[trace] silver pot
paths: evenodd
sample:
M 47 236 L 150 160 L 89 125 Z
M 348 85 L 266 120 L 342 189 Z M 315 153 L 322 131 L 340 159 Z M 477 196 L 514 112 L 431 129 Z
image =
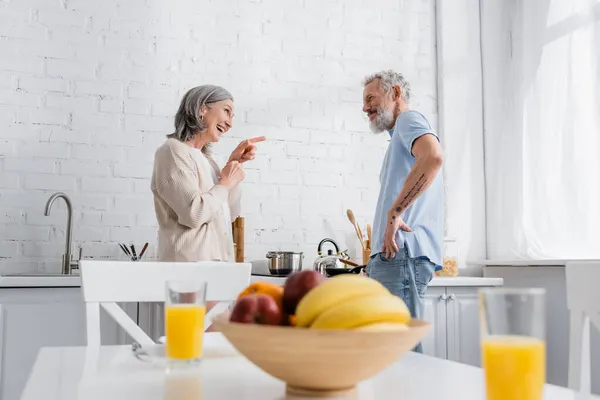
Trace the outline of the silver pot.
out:
M 269 251 L 266 255 L 266 257 L 269 261 L 269 271 L 272 275 L 279 276 L 287 276 L 302 269 L 302 260 L 304 256 L 302 252 L 296 253 L 297 252 L 275 251 Z

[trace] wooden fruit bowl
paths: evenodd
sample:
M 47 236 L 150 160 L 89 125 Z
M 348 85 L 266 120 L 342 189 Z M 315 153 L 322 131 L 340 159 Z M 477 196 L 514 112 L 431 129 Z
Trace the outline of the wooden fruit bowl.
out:
M 288 394 L 313 397 L 334 397 L 354 391 L 358 383 L 375 375 L 414 348 L 430 329 L 431 325 L 425 321 L 412 320 L 408 329 L 400 331 L 319 330 L 304 328 L 235 323 L 228 320 L 229 314 L 222 314 L 214 318 L 213 323 L 240 353 L 265 372 L 285 382 Z

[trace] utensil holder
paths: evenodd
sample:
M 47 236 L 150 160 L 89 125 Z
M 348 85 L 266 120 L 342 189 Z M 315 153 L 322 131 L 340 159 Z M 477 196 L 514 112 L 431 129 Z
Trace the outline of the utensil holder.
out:
M 136 252 L 134 244 L 128 245 L 124 243 L 118 243 L 121 250 L 125 255 L 129 261 L 137 262 L 135 261 L 141 261 L 148 247 L 148 243 L 145 243 L 141 248 L 140 253 Z
M 371 253 L 371 249 L 369 248 L 367 248 L 362 250 L 362 259 L 363 265 L 364 265 L 368 264 L 370 257 Z

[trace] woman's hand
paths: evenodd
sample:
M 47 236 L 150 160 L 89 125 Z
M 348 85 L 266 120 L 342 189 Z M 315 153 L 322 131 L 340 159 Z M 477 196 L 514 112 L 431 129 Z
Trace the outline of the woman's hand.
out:
M 245 178 L 245 173 L 241 164 L 237 161 L 229 161 L 221 171 L 221 175 L 220 184 L 230 189 L 234 188 L 237 185 Z
M 229 158 L 228 162 L 235 161 L 242 163 L 254 159 L 256 154 L 256 147 L 255 143 L 261 142 L 266 140 L 266 136 L 261 136 L 242 141 L 234 150 L 231 154 Z

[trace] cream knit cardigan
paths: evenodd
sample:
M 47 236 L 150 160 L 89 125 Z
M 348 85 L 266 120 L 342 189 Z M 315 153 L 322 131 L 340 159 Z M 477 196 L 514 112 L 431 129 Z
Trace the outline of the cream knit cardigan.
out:
M 241 192 L 238 184 L 231 192 L 224 186 L 214 183 L 211 171 L 205 168 L 198 168 L 187 144 L 183 143 L 176 139 L 169 139 L 156 150 L 153 173 L 151 181 L 151 189 L 154 196 L 154 205 L 159 227 L 158 252 L 160 261 L 186 262 L 215 260 L 224 261 L 234 261 L 234 255 L 231 251 L 230 237 L 225 229 L 231 229 L 231 226 L 226 227 L 223 213 L 223 204 L 228 203 L 233 221 L 239 215 Z M 220 179 L 220 170 L 212 158 L 208 157 L 210 164 Z

